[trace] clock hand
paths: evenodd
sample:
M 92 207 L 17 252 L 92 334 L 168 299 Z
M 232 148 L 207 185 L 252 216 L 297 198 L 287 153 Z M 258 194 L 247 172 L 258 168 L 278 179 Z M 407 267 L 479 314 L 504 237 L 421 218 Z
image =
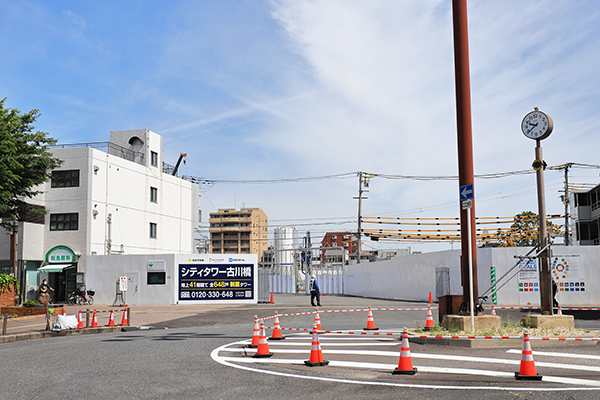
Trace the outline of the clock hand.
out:
M 540 123 L 537 123 L 533 124 L 529 124 L 531 125 L 530 129 L 528 129 L 527 133 L 529 133 Z

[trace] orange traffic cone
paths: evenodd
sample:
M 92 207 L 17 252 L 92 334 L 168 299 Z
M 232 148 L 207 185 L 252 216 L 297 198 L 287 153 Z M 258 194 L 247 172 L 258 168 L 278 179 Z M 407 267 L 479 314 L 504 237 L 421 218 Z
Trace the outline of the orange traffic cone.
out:
M 524 339 L 523 346 L 521 363 L 519 372 L 515 372 L 515 378 L 518 380 L 541 380 L 542 376 L 537 374 L 530 343 L 527 331 L 524 331 Z
M 432 293 L 433 292 L 429 291 L 429 296 L 428 303 L 433 303 Z
M 270 303 L 273 304 L 275 303 L 274 298 L 273 292 L 271 292 Z
M 393 370 L 392 374 L 413 375 L 417 373 L 417 368 L 413 367 L 409 344 L 408 336 L 407 332 L 407 328 L 404 328 L 399 361 L 398 367 Z
M 324 360 L 323 357 L 318 336 L 318 328 L 315 323 L 313 326 L 313 333 L 311 351 L 310 358 L 308 361 L 304 361 L 305 365 L 313 367 L 314 366 L 325 366 L 329 364 L 329 361 Z
M 558 306 L 557 315 L 563 315 L 562 312 L 561 308 L 562 307 Z
M 314 323 L 316 326 L 317 330 L 322 331 L 322 328 L 319 315 L 318 309 L 317 308 L 316 313 Z
M 492 305 L 491 308 L 491 314 L 492 316 L 496 316 L 497 315 L 495 311 L 494 305 Z
M 122 320 L 120 326 L 129 326 L 128 319 L 128 308 L 125 308 L 123 313 Z
M 259 343 L 260 329 L 258 321 L 257 315 L 255 315 L 254 320 L 254 326 L 253 330 L 252 341 L 250 345 L 248 345 L 248 347 L 253 348 L 257 348 Z
M 260 334 L 258 346 L 256 354 L 252 357 L 258 358 L 269 357 L 273 356 L 273 353 L 270 353 L 269 350 L 268 344 L 264 327 L 264 323 L 261 319 L 260 328 Z
M 274 325 L 273 329 L 272 336 L 269 340 L 281 340 L 285 339 L 285 338 L 282 334 L 280 325 L 278 317 L 278 313 L 276 310 L 275 313 Z
M 78 322 L 76 330 L 77 329 L 83 329 L 84 327 L 83 325 L 81 313 L 82 313 L 80 309 L 78 315 Z
M 428 310 L 426 320 L 426 324 L 424 330 L 426 331 L 430 330 L 435 326 L 430 306 L 428 306 Z
M 368 316 L 367 320 L 367 324 L 366 328 L 363 329 L 365 330 L 376 330 L 380 329 L 376 327 L 374 321 L 371 306 L 369 306 Z
M 62 315 L 65 316 L 67 316 L 66 310 L 63 306 L 63 311 Z
M 109 318 L 108 327 L 116 326 L 114 320 L 114 315 L 113 310 L 110 310 Z
M 95 328 L 93 327 L 98 327 L 96 311 L 96 309 L 94 309 L 92 320 L 92 323 L 90 327 Z

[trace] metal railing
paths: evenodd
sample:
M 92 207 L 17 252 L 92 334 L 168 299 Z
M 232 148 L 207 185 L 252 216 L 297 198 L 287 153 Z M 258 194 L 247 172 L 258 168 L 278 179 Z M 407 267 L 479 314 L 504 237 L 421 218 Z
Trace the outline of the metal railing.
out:
M 93 148 L 124 159 L 143 165 L 145 165 L 144 160 L 144 153 L 140 152 L 136 152 L 132 150 L 118 145 L 111 142 L 92 142 L 90 143 L 86 143 L 66 144 L 50 146 L 50 148 L 60 148 L 64 149 L 69 148 L 75 148 L 88 147 Z

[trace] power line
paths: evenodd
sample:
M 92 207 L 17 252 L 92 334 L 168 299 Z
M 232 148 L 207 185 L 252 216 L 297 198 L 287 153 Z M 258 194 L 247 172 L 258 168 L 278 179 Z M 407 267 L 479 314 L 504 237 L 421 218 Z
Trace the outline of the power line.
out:
M 455 175 L 427 176 L 417 175 L 402 175 L 374 173 L 373 174 L 360 171 L 309 177 L 268 179 L 242 180 L 210 179 L 186 175 L 182 176 L 183 179 L 202 185 L 208 185 L 211 187 L 218 183 L 227 184 L 269 184 L 286 183 L 309 182 L 332 179 L 346 179 L 356 177 L 362 173 L 369 175 L 370 178 L 377 177 L 385 179 L 401 180 L 458 180 L 459 176 Z M 528 170 L 521 170 L 495 173 L 479 174 L 474 175 L 475 178 L 484 179 L 494 179 L 512 176 L 534 174 L 534 170 L 526 169 Z M 588 168 L 600 169 L 600 165 L 585 164 L 579 163 L 568 163 L 549 167 L 548 170 L 558 170 L 564 168 L 567 164 L 571 167 Z

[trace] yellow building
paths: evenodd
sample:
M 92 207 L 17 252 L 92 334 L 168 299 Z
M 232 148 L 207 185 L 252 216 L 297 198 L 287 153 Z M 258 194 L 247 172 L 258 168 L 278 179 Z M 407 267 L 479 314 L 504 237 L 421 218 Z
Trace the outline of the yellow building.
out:
M 239 211 L 235 209 L 220 209 L 215 213 L 210 213 L 210 226 L 209 230 L 211 238 L 211 253 L 216 254 L 242 254 L 246 253 L 257 254 L 260 260 L 262 253 L 268 249 L 268 219 L 264 211 L 259 208 L 244 208 Z

